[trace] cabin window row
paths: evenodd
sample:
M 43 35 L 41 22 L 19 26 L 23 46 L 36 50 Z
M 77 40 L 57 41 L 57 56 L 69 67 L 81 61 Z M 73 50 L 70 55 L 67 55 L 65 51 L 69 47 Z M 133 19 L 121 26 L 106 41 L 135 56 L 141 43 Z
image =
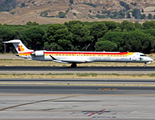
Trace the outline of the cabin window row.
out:
M 92 55 L 78 54 L 52 54 L 52 56 L 92 56 L 96 57 L 94 56 L 105 57 L 127 57 L 127 55 Z

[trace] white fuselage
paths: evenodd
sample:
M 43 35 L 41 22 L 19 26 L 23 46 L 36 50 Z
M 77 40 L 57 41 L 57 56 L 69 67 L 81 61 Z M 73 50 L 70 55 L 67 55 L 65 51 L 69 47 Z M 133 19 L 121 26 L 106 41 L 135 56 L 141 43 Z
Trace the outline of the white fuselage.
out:
M 98 62 L 134 62 L 149 63 L 153 61 L 154 60 L 149 57 L 148 58 L 145 54 L 138 52 L 97 52 L 79 51 L 43 51 L 45 50 L 36 51 L 28 49 L 22 42 L 23 41 L 16 39 L 18 40 L 13 40 L 3 42 L 5 43 L 11 43 L 13 44 L 15 48 L 18 53 L 18 56 L 24 58 L 33 60 L 46 61 L 51 61 L 63 63 L 71 63 L 74 68 L 76 65 L 76 63 L 81 63 Z
M 38 54 L 38 55 L 33 54 L 34 52 L 29 56 L 25 56 L 26 59 L 28 57 L 30 59 L 34 60 L 47 61 L 51 61 L 63 63 L 81 63 L 98 62 L 135 62 L 146 63 L 151 62 L 154 60 L 149 57 L 148 57 L 142 53 L 138 52 L 70 52 L 66 51 L 68 52 L 49 51 L 43 51 L 42 54 Z M 24 56 L 20 56 L 23 57 L 25 57 Z

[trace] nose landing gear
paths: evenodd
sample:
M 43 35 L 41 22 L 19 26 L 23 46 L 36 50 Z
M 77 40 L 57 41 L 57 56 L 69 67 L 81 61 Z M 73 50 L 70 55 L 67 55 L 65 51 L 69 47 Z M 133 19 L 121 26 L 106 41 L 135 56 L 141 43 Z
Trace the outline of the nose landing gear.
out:
M 144 67 L 146 67 L 146 61 L 144 64 Z

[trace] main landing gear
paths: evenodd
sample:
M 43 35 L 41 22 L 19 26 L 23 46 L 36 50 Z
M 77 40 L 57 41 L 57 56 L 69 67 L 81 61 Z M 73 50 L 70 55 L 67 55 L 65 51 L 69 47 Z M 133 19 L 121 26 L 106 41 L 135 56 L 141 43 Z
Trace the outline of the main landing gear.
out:
M 77 67 L 77 64 L 76 63 L 72 63 L 71 67 L 73 68 Z

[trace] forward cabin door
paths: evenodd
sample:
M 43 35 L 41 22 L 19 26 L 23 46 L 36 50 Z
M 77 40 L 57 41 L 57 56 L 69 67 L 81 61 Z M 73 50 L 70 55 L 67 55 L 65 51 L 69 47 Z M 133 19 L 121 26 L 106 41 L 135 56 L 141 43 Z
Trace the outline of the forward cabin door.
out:
M 136 56 L 133 56 L 132 59 L 134 61 L 136 61 Z
M 135 54 L 132 58 L 133 61 L 138 61 L 139 60 L 139 56 L 137 55 L 136 57 Z

